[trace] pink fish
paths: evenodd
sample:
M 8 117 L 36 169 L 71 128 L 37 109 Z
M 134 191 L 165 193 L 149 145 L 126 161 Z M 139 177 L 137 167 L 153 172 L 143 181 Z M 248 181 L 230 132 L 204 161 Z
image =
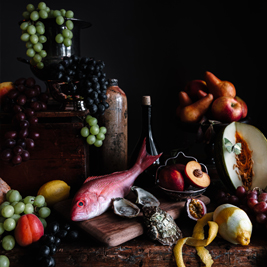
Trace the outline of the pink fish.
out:
M 116 172 L 109 174 L 101 176 L 93 176 L 87 178 L 82 186 L 75 195 L 72 202 L 71 215 L 71 219 L 74 221 L 80 221 L 87 220 L 102 214 L 110 207 L 112 203 L 112 199 L 118 197 L 123 197 L 128 195 L 133 184 L 136 178 L 147 168 L 160 157 L 162 153 L 158 155 L 154 156 L 148 155 L 146 151 L 146 139 L 144 141 L 137 160 L 133 167 L 128 170 Z

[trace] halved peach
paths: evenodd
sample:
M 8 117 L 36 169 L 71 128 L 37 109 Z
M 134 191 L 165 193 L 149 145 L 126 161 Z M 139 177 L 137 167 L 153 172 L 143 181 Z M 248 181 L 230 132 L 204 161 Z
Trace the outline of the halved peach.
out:
M 210 184 L 210 179 L 209 175 L 205 172 L 202 171 L 202 168 L 200 164 L 196 161 L 190 161 L 186 164 L 184 172 L 187 182 L 191 185 L 198 188 L 205 188 L 209 186 Z

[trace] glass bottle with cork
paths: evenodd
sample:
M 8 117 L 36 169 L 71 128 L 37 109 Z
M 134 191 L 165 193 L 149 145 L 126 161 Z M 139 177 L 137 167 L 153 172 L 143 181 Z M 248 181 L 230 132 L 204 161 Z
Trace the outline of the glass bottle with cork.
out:
M 153 155 L 159 155 L 158 151 L 157 146 L 154 140 L 152 128 L 152 113 L 151 96 L 142 96 L 142 128 L 140 137 L 131 155 L 129 163 L 130 167 L 135 163 L 145 137 L 146 139 L 146 149 L 148 154 Z M 160 160 L 158 159 L 141 174 L 138 177 L 135 182 L 135 185 L 139 186 L 146 189 L 151 188 L 155 185 L 155 176 L 157 168 L 160 164 Z

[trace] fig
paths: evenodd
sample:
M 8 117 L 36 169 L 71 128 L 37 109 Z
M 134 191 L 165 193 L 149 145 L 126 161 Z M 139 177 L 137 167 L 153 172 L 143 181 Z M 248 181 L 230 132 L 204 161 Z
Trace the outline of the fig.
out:
M 186 210 L 189 218 L 196 221 L 201 218 L 207 213 L 207 209 L 205 204 L 204 203 L 204 202 L 199 199 L 192 198 L 188 198 L 186 202 Z

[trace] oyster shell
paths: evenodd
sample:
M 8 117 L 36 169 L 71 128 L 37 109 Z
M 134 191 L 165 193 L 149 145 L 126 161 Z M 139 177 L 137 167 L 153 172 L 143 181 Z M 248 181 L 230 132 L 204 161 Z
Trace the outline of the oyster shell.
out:
M 160 204 L 159 200 L 152 194 L 149 192 L 141 188 L 136 186 L 132 186 L 131 189 L 137 196 L 137 198 L 136 203 L 139 204 L 143 206 L 159 206 Z
M 160 242 L 161 244 L 166 245 L 172 245 L 176 243 L 178 239 L 182 238 L 182 233 L 180 229 L 175 222 L 171 215 L 157 206 L 144 206 L 142 209 L 143 213 L 144 223 L 147 228 L 147 234 L 152 240 L 156 240 Z
M 122 217 L 131 218 L 138 216 L 138 215 L 140 212 L 140 208 L 130 201 L 124 198 L 119 197 L 114 199 L 113 200 L 113 206 L 114 213 Z

